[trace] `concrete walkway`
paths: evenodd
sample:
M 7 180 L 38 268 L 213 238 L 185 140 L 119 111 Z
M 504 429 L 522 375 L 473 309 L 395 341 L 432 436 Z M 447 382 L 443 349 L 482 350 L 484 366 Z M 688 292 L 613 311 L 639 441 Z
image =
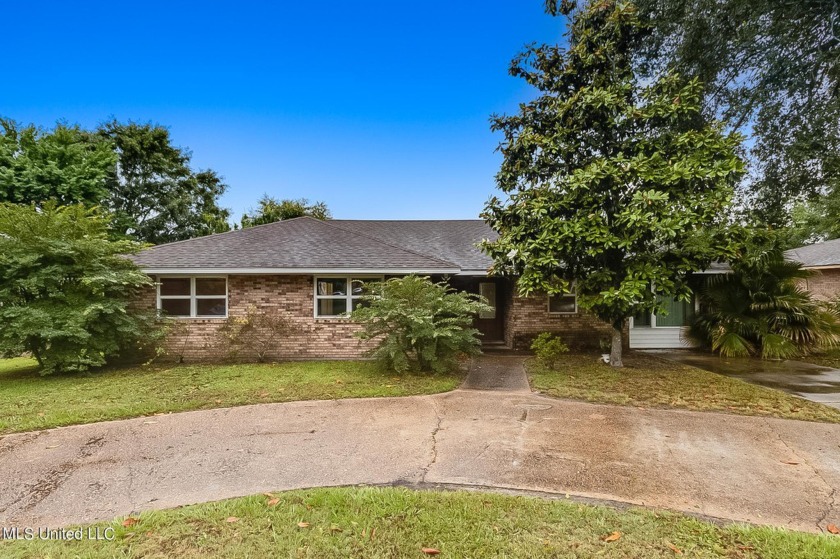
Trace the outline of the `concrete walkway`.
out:
M 481 358 L 475 360 L 463 385 L 462 389 L 518 392 L 530 392 L 530 388 L 522 357 L 507 355 L 486 355 Z
M 840 409 L 840 370 L 793 360 L 772 361 L 750 358 L 724 358 L 716 355 L 685 350 L 650 351 L 663 358 L 755 384 L 779 390 L 819 403 Z
M 285 403 L 191 412 L 102 423 L 5 436 L 0 441 L 0 526 L 56 526 L 273 490 L 353 484 L 445 484 L 541 491 L 641 504 L 742 521 L 771 524 L 812 531 L 840 521 L 834 498 L 840 485 L 840 425 L 695 412 L 641 409 L 558 400 L 520 391 L 459 390 L 434 396 Z

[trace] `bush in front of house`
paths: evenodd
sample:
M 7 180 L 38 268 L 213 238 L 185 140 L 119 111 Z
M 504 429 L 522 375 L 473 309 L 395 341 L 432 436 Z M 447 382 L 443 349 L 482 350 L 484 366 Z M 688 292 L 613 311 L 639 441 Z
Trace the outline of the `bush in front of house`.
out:
M 143 247 L 140 243 L 127 240 L 111 241 L 108 236 L 109 216 L 96 209 L 87 209 L 80 205 L 60 207 L 51 202 L 39 207 L 0 203 L 0 355 L 11 356 L 29 353 L 37 360 L 42 373 L 82 371 L 103 365 L 110 360 L 148 353 L 164 334 L 165 329 L 154 313 L 133 309 L 131 305 L 141 290 L 152 286 L 151 279 L 125 257 Z
M 228 318 L 218 332 L 219 342 L 223 351 L 232 359 L 255 360 L 263 364 L 268 358 L 270 353 L 275 352 L 284 342 L 286 338 L 299 330 L 287 313 L 277 309 L 265 309 L 261 310 L 251 305 L 243 316 L 232 316 Z
M 840 340 L 840 326 L 838 308 L 814 299 L 801 282 L 812 274 L 796 262 L 787 261 L 777 239 L 753 239 L 746 243 L 741 258 L 731 263 L 732 273 L 706 277 L 706 284 L 697 293 L 700 304 L 700 311 L 691 325 L 690 336 L 721 355 L 727 357 L 759 356 L 766 359 L 786 359 L 810 353 L 815 350 L 836 346 Z
M 351 313 L 352 319 L 362 325 L 364 329 L 356 335 L 365 340 L 373 339 L 379 342 L 370 354 L 385 367 L 401 373 L 407 371 L 444 372 L 454 368 L 460 355 L 475 355 L 480 353 L 480 333 L 473 326 L 474 317 L 481 312 L 493 310 L 478 295 L 455 291 L 445 283 L 434 283 L 429 278 L 411 275 L 365 286 L 367 294 L 362 298 L 362 304 Z
M 530 346 L 531 351 L 533 351 L 538 362 L 547 367 L 553 367 L 563 355 L 569 352 L 569 348 L 560 337 L 548 332 L 542 332 L 535 338 Z

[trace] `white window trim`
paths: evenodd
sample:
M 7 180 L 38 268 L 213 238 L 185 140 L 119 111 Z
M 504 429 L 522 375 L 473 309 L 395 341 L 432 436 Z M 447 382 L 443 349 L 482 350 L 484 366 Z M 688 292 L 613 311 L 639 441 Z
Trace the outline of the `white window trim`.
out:
M 227 319 L 229 314 L 229 287 L 228 276 L 212 275 L 158 275 L 156 285 L 157 296 L 156 307 L 158 311 L 162 310 L 161 300 L 173 299 L 190 300 L 190 315 L 186 316 L 168 315 L 169 318 L 190 320 L 191 319 Z M 225 279 L 225 295 L 196 295 L 196 278 L 205 279 Z M 190 296 L 180 295 L 161 295 L 161 285 L 163 279 L 190 279 Z M 225 299 L 225 315 L 197 315 L 197 299 Z
M 578 299 L 576 289 L 573 282 L 572 287 L 573 291 L 568 293 L 551 295 L 548 295 L 546 301 L 546 308 L 549 315 L 571 315 L 578 314 L 579 309 L 578 306 Z M 570 312 L 558 311 L 551 311 L 551 306 L 550 302 L 552 297 L 567 297 L 572 295 L 574 298 L 574 311 Z
M 353 300 L 357 300 L 362 297 L 352 295 L 352 280 L 379 281 L 383 281 L 385 276 L 372 276 L 359 274 L 347 275 L 323 274 L 313 276 L 313 316 L 316 320 L 335 319 L 349 319 L 349 314 L 352 310 L 352 304 Z M 327 295 L 318 295 L 318 279 L 341 279 L 345 280 L 347 288 L 347 293 L 343 296 Z M 334 315 L 318 315 L 318 300 L 340 300 L 342 299 L 346 300 L 346 308 L 348 309 L 346 313 Z

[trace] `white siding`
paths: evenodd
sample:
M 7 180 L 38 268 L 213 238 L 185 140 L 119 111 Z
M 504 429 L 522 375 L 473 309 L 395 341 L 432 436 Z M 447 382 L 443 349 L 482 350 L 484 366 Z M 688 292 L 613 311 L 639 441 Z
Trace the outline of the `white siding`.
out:
M 631 327 L 629 330 L 629 347 L 633 349 L 658 349 L 681 348 L 693 347 L 695 344 L 688 339 L 684 334 L 688 328 L 668 327 L 660 327 L 656 328 L 646 327 L 641 327 L 635 328 Z

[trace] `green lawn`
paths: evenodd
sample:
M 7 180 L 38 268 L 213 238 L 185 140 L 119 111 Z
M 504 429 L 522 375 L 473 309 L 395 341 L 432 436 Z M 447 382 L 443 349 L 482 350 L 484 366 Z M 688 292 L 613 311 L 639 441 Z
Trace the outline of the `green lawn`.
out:
M 521 558 L 672 558 L 680 556 L 702 559 L 806 559 L 840 557 L 840 537 L 741 525 L 720 526 L 673 513 L 634 509 L 624 511 L 560 500 L 548 500 L 483 493 L 415 491 L 395 488 L 332 488 L 261 495 L 144 514 L 126 522 L 123 518 L 93 526 L 113 529 L 114 541 L 51 542 L 47 541 L 0 542 L 0 556 L 11 558 L 106 558 L 299 557 L 418 558 L 430 555 L 422 549 L 439 550 L 439 557 L 464 558 L 498 557 Z
M 624 358 L 624 369 L 614 369 L 602 363 L 595 355 L 569 354 L 563 357 L 554 369 L 549 369 L 532 360 L 528 361 L 528 371 L 532 387 L 553 396 L 602 403 L 648 407 L 664 407 L 706 411 L 712 410 L 745 415 L 758 415 L 801 420 L 840 423 L 840 410 L 812 402 L 775 390 L 750 384 L 696 368 L 673 363 L 648 355 L 631 352 Z
M 462 379 L 460 375 L 399 375 L 380 373 L 373 362 L 352 361 L 290 362 L 268 364 L 151 366 L 102 370 L 84 375 L 62 375 L 40 376 L 30 359 L 0 360 L 0 434 L 161 413 L 271 402 L 359 397 L 401 396 L 443 392 L 456 388 Z

